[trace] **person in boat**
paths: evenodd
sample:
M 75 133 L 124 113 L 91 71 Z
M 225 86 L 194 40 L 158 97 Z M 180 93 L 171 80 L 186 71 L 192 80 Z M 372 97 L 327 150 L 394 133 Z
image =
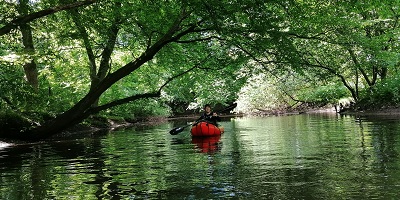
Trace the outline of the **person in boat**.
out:
M 212 111 L 210 104 L 206 104 L 204 107 L 204 112 L 197 121 L 205 120 L 217 126 L 218 126 L 218 124 L 217 122 L 221 121 L 221 120 L 217 113 L 213 112 Z

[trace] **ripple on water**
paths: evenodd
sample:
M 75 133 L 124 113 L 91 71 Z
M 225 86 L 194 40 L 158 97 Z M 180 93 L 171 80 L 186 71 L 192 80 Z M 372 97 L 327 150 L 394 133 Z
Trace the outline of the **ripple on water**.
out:
M 115 131 L 105 135 L 86 139 L 78 138 L 65 141 L 23 145 L 14 145 L 0 142 L 0 199 L 28 199 L 33 196 L 43 199 L 65 198 L 90 199 L 214 199 L 222 198 L 247 199 L 344 199 L 348 198 L 361 199 L 396 199 L 400 186 L 400 176 L 398 172 L 400 168 L 400 123 L 383 121 L 373 122 L 351 118 L 301 115 L 295 116 L 248 119 L 239 119 L 223 123 L 226 131 L 216 143 L 215 150 L 211 151 L 207 142 L 192 140 L 188 130 L 172 137 L 168 132 L 176 125 L 167 125 L 155 129 Z M 50 189 L 53 196 L 49 196 Z

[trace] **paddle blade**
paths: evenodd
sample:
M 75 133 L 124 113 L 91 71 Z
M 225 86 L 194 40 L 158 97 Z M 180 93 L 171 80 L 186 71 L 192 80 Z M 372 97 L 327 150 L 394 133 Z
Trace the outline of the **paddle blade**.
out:
M 172 135 L 176 135 L 184 130 L 185 127 L 180 127 L 172 129 L 169 133 Z

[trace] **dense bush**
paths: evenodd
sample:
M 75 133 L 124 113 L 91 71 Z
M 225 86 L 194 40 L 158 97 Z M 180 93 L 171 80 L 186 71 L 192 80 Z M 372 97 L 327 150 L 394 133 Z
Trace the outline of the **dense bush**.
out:
M 317 87 L 313 90 L 308 90 L 308 92 L 303 94 L 304 95 L 300 98 L 302 99 L 306 102 L 313 104 L 317 106 L 323 106 L 331 104 L 335 104 L 341 99 L 349 96 L 349 93 L 347 89 L 343 86 L 336 84 L 332 84 L 330 85 Z
M 361 96 L 360 100 L 357 103 L 357 107 L 360 109 L 377 109 L 391 107 L 398 107 L 400 104 L 400 79 L 398 75 L 393 78 L 389 79 L 385 79 L 385 80 L 377 84 L 373 87 L 362 91 L 360 96 Z

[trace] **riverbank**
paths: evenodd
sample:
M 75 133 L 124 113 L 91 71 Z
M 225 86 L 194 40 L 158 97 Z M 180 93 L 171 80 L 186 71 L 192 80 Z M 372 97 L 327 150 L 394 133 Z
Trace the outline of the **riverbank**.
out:
M 149 126 L 152 126 L 168 122 L 168 121 L 183 120 L 195 120 L 200 116 L 196 115 L 180 115 L 182 116 L 165 117 L 161 116 L 141 118 L 139 119 L 121 119 L 98 117 L 91 117 L 88 121 L 74 126 L 51 138 L 57 137 L 55 138 L 66 137 L 78 134 L 94 134 L 101 133 L 134 127 L 135 128 L 142 128 L 144 129 Z M 264 116 L 266 117 L 271 116 L 296 115 L 306 113 L 336 113 L 335 108 L 324 108 L 320 109 L 312 109 L 297 111 L 281 111 L 283 110 L 276 111 L 260 112 L 247 114 L 243 113 L 237 114 L 231 114 L 221 115 L 222 118 L 236 117 L 249 116 Z M 341 115 L 375 116 L 400 116 L 400 108 L 383 108 L 385 109 L 367 110 L 351 110 L 349 109 L 339 113 Z
M 339 113 L 341 114 L 358 115 L 367 115 L 371 116 L 376 115 L 400 115 L 400 108 L 386 108 L 382 109 L 378 109 L 376 110 L 370 109 L 372 110 L 359 110 L 361 111 L 353 110 L 347 110 L 343 112 Z
M 101 133 L 118 130 L 130 128 L 144 128 L 168 122 L 168 121 L 187 120 L 195 120 L 200 116 L 196 115 L 179 115 L 181 116 L 165 117 L 151 117 L 136 119 L 135 120 L 129 119 L 128 120 L 118 119 L 92 118 L 89 123 L 85 123 L 77 125 L 55 136 L 56 137 L 67 137 L 72 135 L 81 134 L 92 134 Z M 400 108 L 389 108 L 374 110 L 348 110 L 338 113 L 336 112 L 335 108 L 331 107 L 332 108 L 327 107 L 327 108 L 316 109 L 312 109 L 297 111 L 281 111 L 274 111 L 253 113 L 247 114 L 243 113 L 237 114 L 231 114 L 221 115 L 222 118 L 238 117 L 249 116 L 262 116 L 266 117 L 270 116 L 297 115 L 307 113 L 328 113 L 344 115 L 371 116 L 400 116 Z
M 335 108 L 333 107 L 327 107 L 325 108 L 314 109 L 298 110 L 275 110 L 259 112 L 256 112 L 248 114 L 244 114 L 244 115 L 257 116 L 275 116 L 288 115 L 292 115 L 308 113 L 336 113 L 344 115 L 367 115 L 372 116 L 395 115 L 393 116 L 399 115 L 400 117 L 400 108 L 393 107 L 391 108 L 370 109 L 366 110 L 356 110 L 347 108 L 347 109 L 340 111 L 342 112 L 337 112 Z
M 279 110 L 266 112 L 248 113 L 244 113 L 230 114 L 220 115 L 221 118 L 227 118 L 249 116 L 272 116 L 291 115 L 295 115 L 307 113 L 336 113 L 346 115 L 372 115 L 370 116 L 377 115 L 400 115 L 400 108 L 384 108 L 373 110 L 351 110 L 349 109 L 345 111 L 338 113 L 334 107 L 328 107 L 324 108 L 316 109 L 301 110 L 295 111 L 291 110 L 289 111 L 285 111 Z M 182 116 L 164 117 L 160 117 L 148 118 L 140 120 L 134 123 L 130 123 L 125 126 L 139 126 L 154 125 L 162 123 L 169 121 L 182 120 L 196 120 L 200 115 L 180 115 Z M 115 127 L 124 127 L 124 125 L 119 124 L 114 122 Z

